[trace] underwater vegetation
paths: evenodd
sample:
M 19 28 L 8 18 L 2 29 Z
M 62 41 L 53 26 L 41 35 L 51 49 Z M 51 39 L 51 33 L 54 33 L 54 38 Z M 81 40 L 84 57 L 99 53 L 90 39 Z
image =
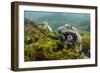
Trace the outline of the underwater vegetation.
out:
M 36 23 L 32 21 L 33 22 L 29 22 L 28 20 L 25 21 L 24 32 L 24 61 L 37 61 L 52 60 L 57 60 L 72 59 L 81 59 L 90 58 L 90 38 L 89 33 L 85 32 L 82 32 L 81 30 L 82 42 L 82 50 L 79 50 L 79 48 L 76 48 L 75 45 L 69 45 L 71 44 L 65 45 L 64 44 L 64 43 L 61 37 L 60 39 L 60 36 L 62 35 L 57 32 L 53 31 L 51 32 L 48 28 L 44 28 L 45 25 L 42 23 Z

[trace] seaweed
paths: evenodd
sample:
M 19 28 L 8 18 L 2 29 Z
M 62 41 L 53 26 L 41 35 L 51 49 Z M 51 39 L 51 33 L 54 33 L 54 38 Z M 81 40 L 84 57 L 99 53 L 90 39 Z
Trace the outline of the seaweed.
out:
M 73 45 L 64 45 L 60 37 L 61 35 L 56 32 L 52 32 L 45 28 L 45 30 L 42 25 L 41 23 L 41 25 L 37 23 L 33 22 L 35 23 L 25 24 L 24 29 L 24 53 L 25 57 L 24 55 L 24 61 L 37 61 L 52 60 L 57 60 L 72 59 L 83 59 L 88 58 L 90 57 L 88 53 L 88 52 L 90 49 L 89 45 L 90 43 L 90 37 L 83 34 L 82 35 L 83 43 L 82 41 L 83 47 L 83 52 L 82 52 L 79 50 Z

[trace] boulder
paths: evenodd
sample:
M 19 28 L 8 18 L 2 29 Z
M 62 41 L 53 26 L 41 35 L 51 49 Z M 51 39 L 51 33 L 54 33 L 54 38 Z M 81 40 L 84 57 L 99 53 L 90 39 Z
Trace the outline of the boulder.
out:
M 82 50 L 82 38 L 77 28 L 74 27 L 67 24 L 66 24 L 62 26 L 57 29 L 59 34 L 60 34 L 64 36 L 62 37 L 65 45 L 75 45 L 76 49 Z

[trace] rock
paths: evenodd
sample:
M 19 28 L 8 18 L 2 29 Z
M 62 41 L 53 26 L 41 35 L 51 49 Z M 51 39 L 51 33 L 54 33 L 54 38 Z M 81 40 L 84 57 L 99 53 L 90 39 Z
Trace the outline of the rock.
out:
M 62 37 L 64 41 L 64 44 L 67 45 L 73 45 L 74 44 L 76 48 L 80 49 L 81 51 L 82 49 L 82 38 L 79 32 L 76 28 L 71 26 L 67 24 L 64 24 L 66 25 L 59 27 L 57 30 L 59 31 L 57 32 L 64 36 L 64 38 Z
M 41 23 L 45 25 L 43 25 L 44 27 L 44 29 L 48 29 L 51 33 L 52 32 L 52 28 L 49 26 L 47 21 L 45 21 Z

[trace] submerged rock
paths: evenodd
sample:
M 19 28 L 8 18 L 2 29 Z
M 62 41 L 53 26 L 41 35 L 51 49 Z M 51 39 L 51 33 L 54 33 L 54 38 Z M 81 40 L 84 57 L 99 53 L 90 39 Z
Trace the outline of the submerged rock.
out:
M 44 29 L 48 29 L 51 33 L 52 32 L 52 28 L 50 26 L 47 21 L 43 21 L 41 24 L 43 25 Z
M 57 29 L 60 34 L 64 36 L 65 37 L 62 37 L 65 45 L 75 45 L 76 49 L 79 48 L 77 49 L 82 50 L 82 38 L 79 32 L 76 28 L 71 26 L 67 24 L 63 25 L 65 26 L 62 26 Z
M 72 59 L 82 59 L 80 58 L 84 59 L 84 56 L 81 56 L 81 54 L 79 50 L 81 49 L 82 42 L 81 37 L 79 33 L 75 27 L 72 27 L 68 25 L 66 25 L 59 27 L 57 32 L 53 31 L 52 33 L 51 29 L 52 31 L 51 26 L 49 30 L 49 26 L 47 22 L 45 22 L 40 24 L 36 23 L 25 26 L 25 30 L 24 35 L 25 33 L 24 37 L 25 36 L 24 40 L 26 40 L 25 43 L 25 61 L 37 61 L 52 60 L 57 60 Z M 78 47 L 78 51 L 77 49 Z

